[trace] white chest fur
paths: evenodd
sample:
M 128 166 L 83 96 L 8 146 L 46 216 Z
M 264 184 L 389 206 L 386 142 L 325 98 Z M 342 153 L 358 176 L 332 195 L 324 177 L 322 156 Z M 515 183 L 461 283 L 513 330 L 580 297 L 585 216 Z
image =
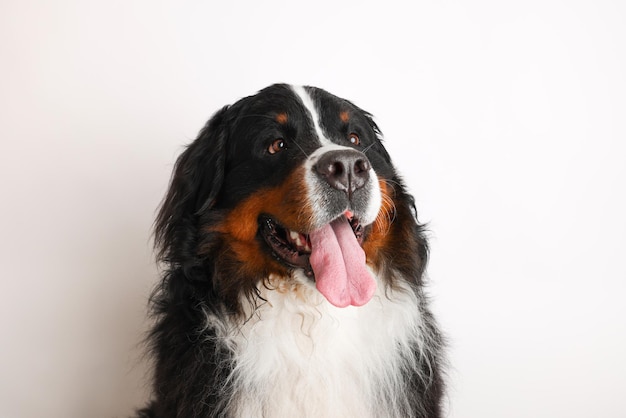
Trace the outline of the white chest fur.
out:
M 262 295 L 267 301 L 255 311 L 251 318 L 228 337 L 235 353 L 235 369 L 231 377 L 235 391 L 231 404 L 237 417 L 388 417 L 401 416 L 406 407 L 406 395 L 403 391 L 402 370 L 419 368 L 412 352 L 417 345 L 424 348 L 423 328 L 416 295 L 410 290 L 383 293 L 381 287 L 370 302 L 361 307 L 337 308 L 331 305 L 313 288 L 300 286 L 297 292 L 263 289 Z

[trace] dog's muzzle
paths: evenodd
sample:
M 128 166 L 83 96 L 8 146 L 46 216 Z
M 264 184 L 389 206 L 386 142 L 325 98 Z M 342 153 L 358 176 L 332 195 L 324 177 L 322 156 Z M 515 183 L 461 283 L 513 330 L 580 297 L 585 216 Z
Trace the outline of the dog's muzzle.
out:
M 369 179 L 369 171 L 371 167 L 368 159 L 362 152 L 351 149 L 336 150 L 329 151 L 322 155 L 317 162 L 314 167 L 315 172 L 333 188 L 346 193 L 348 200 L 351 200 L 354 193 L 365 186 Z

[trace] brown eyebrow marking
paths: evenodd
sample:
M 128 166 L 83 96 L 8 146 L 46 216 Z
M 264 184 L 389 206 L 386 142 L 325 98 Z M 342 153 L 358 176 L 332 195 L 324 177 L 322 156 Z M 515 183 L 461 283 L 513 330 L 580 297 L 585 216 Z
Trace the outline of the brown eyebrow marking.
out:
M 350 119 L 350 115 L 349 114 L 347 111 L 341 111 L 339 115 L 341 120 L 345 123 Z
M 287 123 L 288 119 L 288 117 L 286 113 L 282 112 L 283 113 L 278 113 L 275 118 L 277 122 L 283 125 Z

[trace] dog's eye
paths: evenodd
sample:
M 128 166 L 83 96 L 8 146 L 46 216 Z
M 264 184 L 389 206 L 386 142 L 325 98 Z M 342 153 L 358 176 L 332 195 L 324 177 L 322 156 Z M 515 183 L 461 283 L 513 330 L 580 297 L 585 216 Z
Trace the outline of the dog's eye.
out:
M 284 139 L 281 138 L 274 140 L 268 148 L 268 152 L 273 155 L 285 149 L 285 144 Z
M 352 145 L 360 145 L 360 140 L 359 136 L 355 133 L 350 133 L 348 137 L 348 139 Z

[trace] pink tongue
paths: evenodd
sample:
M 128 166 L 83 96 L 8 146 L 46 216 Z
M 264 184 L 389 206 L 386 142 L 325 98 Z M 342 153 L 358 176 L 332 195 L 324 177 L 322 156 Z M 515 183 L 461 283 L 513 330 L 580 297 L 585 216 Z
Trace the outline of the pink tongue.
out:
M 366 259 L 364 251 L 360 246 L 346 218 L 342 217 L 318 230 L 310 233 L 312 252 L 310 258 L 310 263 L 315 275 L 316 287 L 327 299 L 330 303 L 338 307 L 345 307 L 349 305 L 360 306 L 368 302 L 372 297 L 376 289 L 376 283 L 365 264 Z

